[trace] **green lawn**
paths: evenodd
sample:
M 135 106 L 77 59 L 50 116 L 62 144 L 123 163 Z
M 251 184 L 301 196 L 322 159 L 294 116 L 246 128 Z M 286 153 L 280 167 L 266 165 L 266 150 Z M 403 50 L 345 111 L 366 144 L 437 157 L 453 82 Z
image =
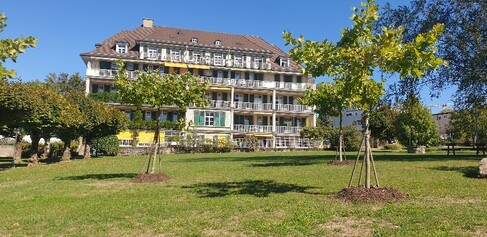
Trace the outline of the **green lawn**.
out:
M 476 157 L 471 153 L 447 157 L 444 152 L 421 155 L 401 153 L 374 153 L 382 186 L 394 187 L 410 195 L 410 200 L 393 203 L 371 203 L 353 204 L 335 200 L 332 196 L 347 185 L 352 167 L 326 165 L 327 161 L 336 157 L 332 152 L 271 152 L 263 153 L 163 155 L 163 171 L 173 178 L 165 183 L 145 184 L 130 183 L 130 179 L 143 170 L 147 157 L 132 157 L 98 158 L 45 165 L 33 168 L 24 167 L 0 171 L 0 236 L 275 236 L 487 236 L 487 179 L 476 179 L 476 171 L 480 157 Z M 355 159 L 351 152 L 348 159 Z

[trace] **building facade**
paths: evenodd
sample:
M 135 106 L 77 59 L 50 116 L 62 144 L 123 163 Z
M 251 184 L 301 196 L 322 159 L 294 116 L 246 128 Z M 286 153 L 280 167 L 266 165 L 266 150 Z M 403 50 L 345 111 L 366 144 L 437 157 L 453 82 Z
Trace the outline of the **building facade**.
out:
M 361 131 L 363 130 L 362 121 L 363 110 L 350 109 L 348 110 L 343 110 L 342 113 L 342 126 L 352 126 L 356 128 L 357 130 Z M 339 128 L 340 119 L 339 117 L 333 117 L 333 127 L 337 128 L 338 126 Z
M 307 126 L 315 126 L 316 122 L 312 106 L 300 105 L 298 100 L 308 88 L 315 88 L 314 79 L 304 75 L 302 67 L 296 63 L 282 50 L 257 36 L 231 34 L 155 26 L 151 19 L 144 19 L 142 26 L 129 30 L 122 31 L 96 45 L 94 50 L 80 55 L 86 65 L 86 93 L 115 93 L 114 78 L 117 72 L 115 63 L 116 59 L 122 59 L 131 78 L 137 78 L 136 71 L 158 70 L 161 74 L 170 73 L 180 74 L 189 72 L 210 83 L 207 95 L 211 103 L 207 108 L 189 107 L 184 115 L 176 113 L 177 109 L 169 106 L 162 108 L 163 112 L 158 120 L 177 120 L 179 116 L 185 116 L 186 121 L 193 121 L 191 129 L 204 138 L 217 139 L 231 139 L 238 146 L 242 145 L 246 135 L 255 135 L 259 140 L 260 148 L 302 148 L 309 147 L 309 143 L 300 137 L 300 131 Z M 127 113 L 128 118 L 133 113 L 134 107 L 117 103 L 111 103 Z M 152 108 L 143 108 L 145 120 L 157 119 Z M 130 143 L 130 137 L 126 133 L 119 135 L 121 144 Z
M 438 130 L 440 135 L 440 139 L 445 140 L 449 138 L 450 136 L 450 130 L 451 126 L 450 121 L 451 123 L 451 117 L 452 113 L 450 112 L 443 112 L 441 113 L 433 114 L 433 117 L 436 122 L 438 126 Z

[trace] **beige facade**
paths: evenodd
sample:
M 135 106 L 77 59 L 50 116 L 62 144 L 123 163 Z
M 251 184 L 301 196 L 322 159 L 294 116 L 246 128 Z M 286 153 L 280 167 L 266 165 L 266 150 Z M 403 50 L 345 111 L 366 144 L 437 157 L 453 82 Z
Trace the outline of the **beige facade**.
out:
M 436 114 L 433 114 L 433 117 L 436 122 L 437 123 L 440 136 L 441 139 L 448 139 L 449 137 L 449 131 L 451 127 L 450 120 L 451 122 L 451 113 L 440 113 Z
M 119 57 L 124 61 L 130 77 L 137 78 L 136 71 L 157 70 L 162 74 L 169 73 L 181 74 L 189 72 L 210 83 L 207 93 L 210 104 L 206 109 L 189 107 L 184 115 L 176 114 L 176 108 L 165 107 L 159 120 L 175 120 L 180 116 L 185 116 L 186 121 L 193 121 L 191 128 L 204 138 L 218 138 L 225 137 L 234 141 L 237 146 L 241 144 L 246 135 L 255 135 L 259 140 L 259 145 L 263 148 L 309 148 L 309 142 L 300 138 L 300 131 L 307 126 L 315 126 L 316 122 L 312 107 L 303 105 L 298 102 L 306 90 L 315 88 L 314 79 L 304 75 L 301 66 L 292 61 L 286 53 L 257 36 L 237 35 L 153 26 L 152 20 L 144 19 L 143 25 L 131 31 L 123 31 L 96 45 L 96 49 L 90 52 L 82 53 L 81 56 L 87 66 L 86 75 L 86 93 L 112 93 L 117 91 L 114 85 L 114 77 L 116 73 L 114 63 Z M 130 116 L 133 109 L 129 106 L 113 103 Z M 144 110 L 144 119 L 155 119 L 150 108 Z

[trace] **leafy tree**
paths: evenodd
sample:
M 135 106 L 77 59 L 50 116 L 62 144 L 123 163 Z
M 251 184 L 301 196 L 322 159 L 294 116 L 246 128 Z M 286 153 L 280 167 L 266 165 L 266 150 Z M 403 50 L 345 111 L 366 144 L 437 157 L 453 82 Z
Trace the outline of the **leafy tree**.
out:
M 74 75 L 69 76 L 69 74 L 63 72 L 58 74 L 54 73 L 49 73 L 49 75 L 47 75 L 45 80 L 47 85 L 64 94 L 71 92 L 84 92 L 85 90 L 85 82 L 82 76 L 78 73 L 72 74 Z
M 314 76 L 328 75 L 334 79 L 335 83 L 343 86 L 343 97 L 356 108 L 364 110 L 365 162 L 365 187 L 370 189 L 371 165 L 372 160 L 371 156 L 369 124 L 369 108 L 375 105 L 384 93 L 383 81 L 378 82 L 373 79 L 374 70 L 378 69 L 388 73 L 398 73 L 401 78 L 409 76 L 416 78 L 421 78 L 428 71 L 439 67 L 444 62 L 435 56 L 437 39 L 442 33 L 443 25 L 434 25 L 431 31 L 417 36 L 413 41 L 406 43 L 402 41 L 403 28 L 393 29 L 385 28 L 379 33 L 374 33 L 372 25 L 379 18 L 378 11 L 378 5 L 373 4 L 375 0 L 370 0 L 362 4 L 361 10 L 354 8 L 352 17 L 353 27 L 343 29 L 340 41 L 335 43 L 326 40 L 319 42 L 305 40 L 302 36 L 296 39 L 288 32 L 284 32 L 284 41 L 294 47 L 288 52 L 297 62 L 305 64 L 306 72 Z
M 372 138 L 382 141 L 386 141 L 392 143 L 396 138 L 396 122 L 399 111 L 394 109 L 387 105 L 381 105 L 377 110 L 371 111 L 370 116 L 370 124 L 369 124 Z
M 346 147 L 348 151 L 355 151 L 359 150 L 362 141 L 362 137 L 361 133 L 356 127 L 352 126 L 345 126 L 341 129 L 339 129 L 335 128 L 331 130 L 330 131 L 329 138 L 331 147 L 335 148 L 335 149 L 339 147 L 340 145 L 340 136 L 341 136 L 343 140 L 341 145 Z
M 342 111 L 345 109 L 351 107 L 350 100 L 342 96 L 345 94 L 343 84 L 340 80 L 338 83 L 331 83 L 323 82 L 317 85 L 316 90 L 307 90 L 304 96 L 300 101 L 303 104 L 316 106 L 318 114 L 325 116 L 330 116 L 339 117 L 339 137 L 338 141 L 339 155 L 339 160 L 343 162 L 344 141 L 343 141 L 342 116 L 343 118 Z
M 130 79 L 122 62 L 118 60 L 118 72 L 115 78 L 117 90 L 120 100 L 126 103 L 134 105 L 138 108 L 143 105 L 148 105 L 157 110 L 155 122 L 156 121 L 154 141 L 154 152 L 149 159 L 149 163 L 152 163 L 152 168 L 150 173 L 155 173 L 155 168 L 157 161 L 158 150 L 160 142 L 160 132 L 161 124 L 158 119 L 160 115 L 162 106 L 177 106 L 181 111 L 185 111 L 188 106 L 205 107 L 208 103 L 206 96 L 207 87 L 207 83 L 202 83 L 198 77 L 188 73 L 180 75 L 172 74 L 167 74 L 163 76 L 155 71 L 142 72 L 137 70 L 137 79 Z M 181 129 L 185 126 L 185 122 L 182 117 L 179 122 Z M 146 172 L 149 173 L 149 166 Z
M 63 114 L 61 122 L 61 126 L 56 130 L 56 136 L 62 140 L 64 144 L 64 150 L 63 154 L 61 158 L 62 161 L 70 160 L 71 156 L 71 142 L 83 134 L 89 124 L 88 118 L 81 112 L 79 104 L 81 95 L 74 92 L 66 93 L 65 96 L 67 103 L 63 109 Z
M 438 144 L 439 140 L 438 126 L 431 113 L 428 108 L 424 107 L 419 101 L 418 99 L 413 97 L 406 102 L 403 107 L 403 112 L 397 116 L 398 126 L 398 138 L 401 144 L 408 146 L 408 151 L 412 152 L 414 147 L 421 146 L 430 146 Z
M 16 74 L 14 70 L 8 70 L 3 64 L 8 58 L 15 63 L 17 58 L 20 53 L 24 53 L 26 48 L 35 47 L 37 39 L 31 36 L 26 37 L 21 37 L 14 39 L 0 39 L 0 80 L 5 80 L 9 78 L 14 78 Z M 0 32 L 3 32 L 7 25 L 6 22 L 7 18 L 4 13 L 0 13 Z

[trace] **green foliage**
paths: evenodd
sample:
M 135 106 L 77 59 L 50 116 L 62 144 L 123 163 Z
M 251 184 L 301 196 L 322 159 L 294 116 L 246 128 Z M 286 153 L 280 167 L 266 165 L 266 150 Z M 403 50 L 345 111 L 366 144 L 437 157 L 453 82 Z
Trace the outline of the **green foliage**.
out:
M 324 140 L 328 140 L 331 130 L 332 129 L 320 126 L 318 126 L 316 127 L 304 127 L 300 133 L 301 137 L 306 138 L 308 138 L 314 140 L 319 140 L 323 141 Z
M 471 144 L 480 143 L 487 144 L 487 109 L 464 109 L 459 111 L 452 113 L 451 123 L 452 127 L 449 132 L 453 137 L 453 141 L 457 143 L 467 143 Z
M 14 39 L 0 39 L 0 80 L 5 80 L 9 78 L 13 78 L 17 75 L 14 70 L 8 70 L 3 64 L 9 59 L 15 62 L 17 58 L 20 53 L 24 53 L 26 48 L 35 47 L 37 39 L 31 36 L 26 37 L 21 37 Z M 4 13 L 0 13 L 0 32 L 3 32 L 7 25 L 6 22 L 7 18 Z
M 362 137 L 363 137 L 362 133 L 353 126 L 344 126 L 343 129 L 343 134 L 345 149 L 347 151 L 357 151 L 360 147 L 360 145 L 362 141 Z M 330 131 L 329 138 L 329 140 L 330 144 L 333 149 L 338 149 L 339 145 L 339 137 L 340 135 L 339 128 L 335 128 Z
M 424 107 L 417 99 L 412 98 L 403 105 L 403 112 L 397 116 L 398 125 L 397 132 L 399 143 L 406 145 L 410 148 L 413 148 L 419 146 L 433 146 L 439 143 L 439 139 L 438 126 L 431 113 L 428 108 Z
M 90 93 L 89 96 L 90 97 L 97 101 L 112 103 L 116 103 L 120 102 L 119 98 L 118 97 L 119 94 L 118 93 L 104 92 L 98 92 L 96 93 Z
M 118 139 L 116 136 L 112 135 L 110 136 L 94 138 L 90 142 L 92 145 L 92 149 L 95 151 L 97 156 L 114 156 L 118 155 L 119 151 L 119 144 Z
M 176 153 L 226 153 L 230 152 L 234 149 L 234 145 L 232 141 L 228 139 L 215 141 L 211 139 L 205 139 L 202 141 L 195 141 L 193 138 L 189 137 L 186 139 L 176 139 L 178 145 L 174 146 Z M 174 137 L 177 138 L 179 137 Z
M 391 108 L 387 105 L 383 105 L 378 108 L 370 113 L 370 122 L 369 127 L 371 132 L 371 136 L 376 139 L 383 141 L 391 142 L 395 140 L 396 136 L 396 124 L 397 116 L 399 115 L 399 111 Z
M 74 75 L 69 76 L 69 74 L 63 72 L 63 73 L 58 74 L 54 73 L 49 73 L 45 80 L 47 85 L 53 88 L 63 94 L 74 92 L 84 92 L 85 90 L 85 82 L 82 76 L 78 73 L 72 74 Z
M 401 144 L 397 143 L 392 143 L 394 144 L 385 144 L 384 147 L 385 150 L 399 151 L 403 149 L 403 146 Z

